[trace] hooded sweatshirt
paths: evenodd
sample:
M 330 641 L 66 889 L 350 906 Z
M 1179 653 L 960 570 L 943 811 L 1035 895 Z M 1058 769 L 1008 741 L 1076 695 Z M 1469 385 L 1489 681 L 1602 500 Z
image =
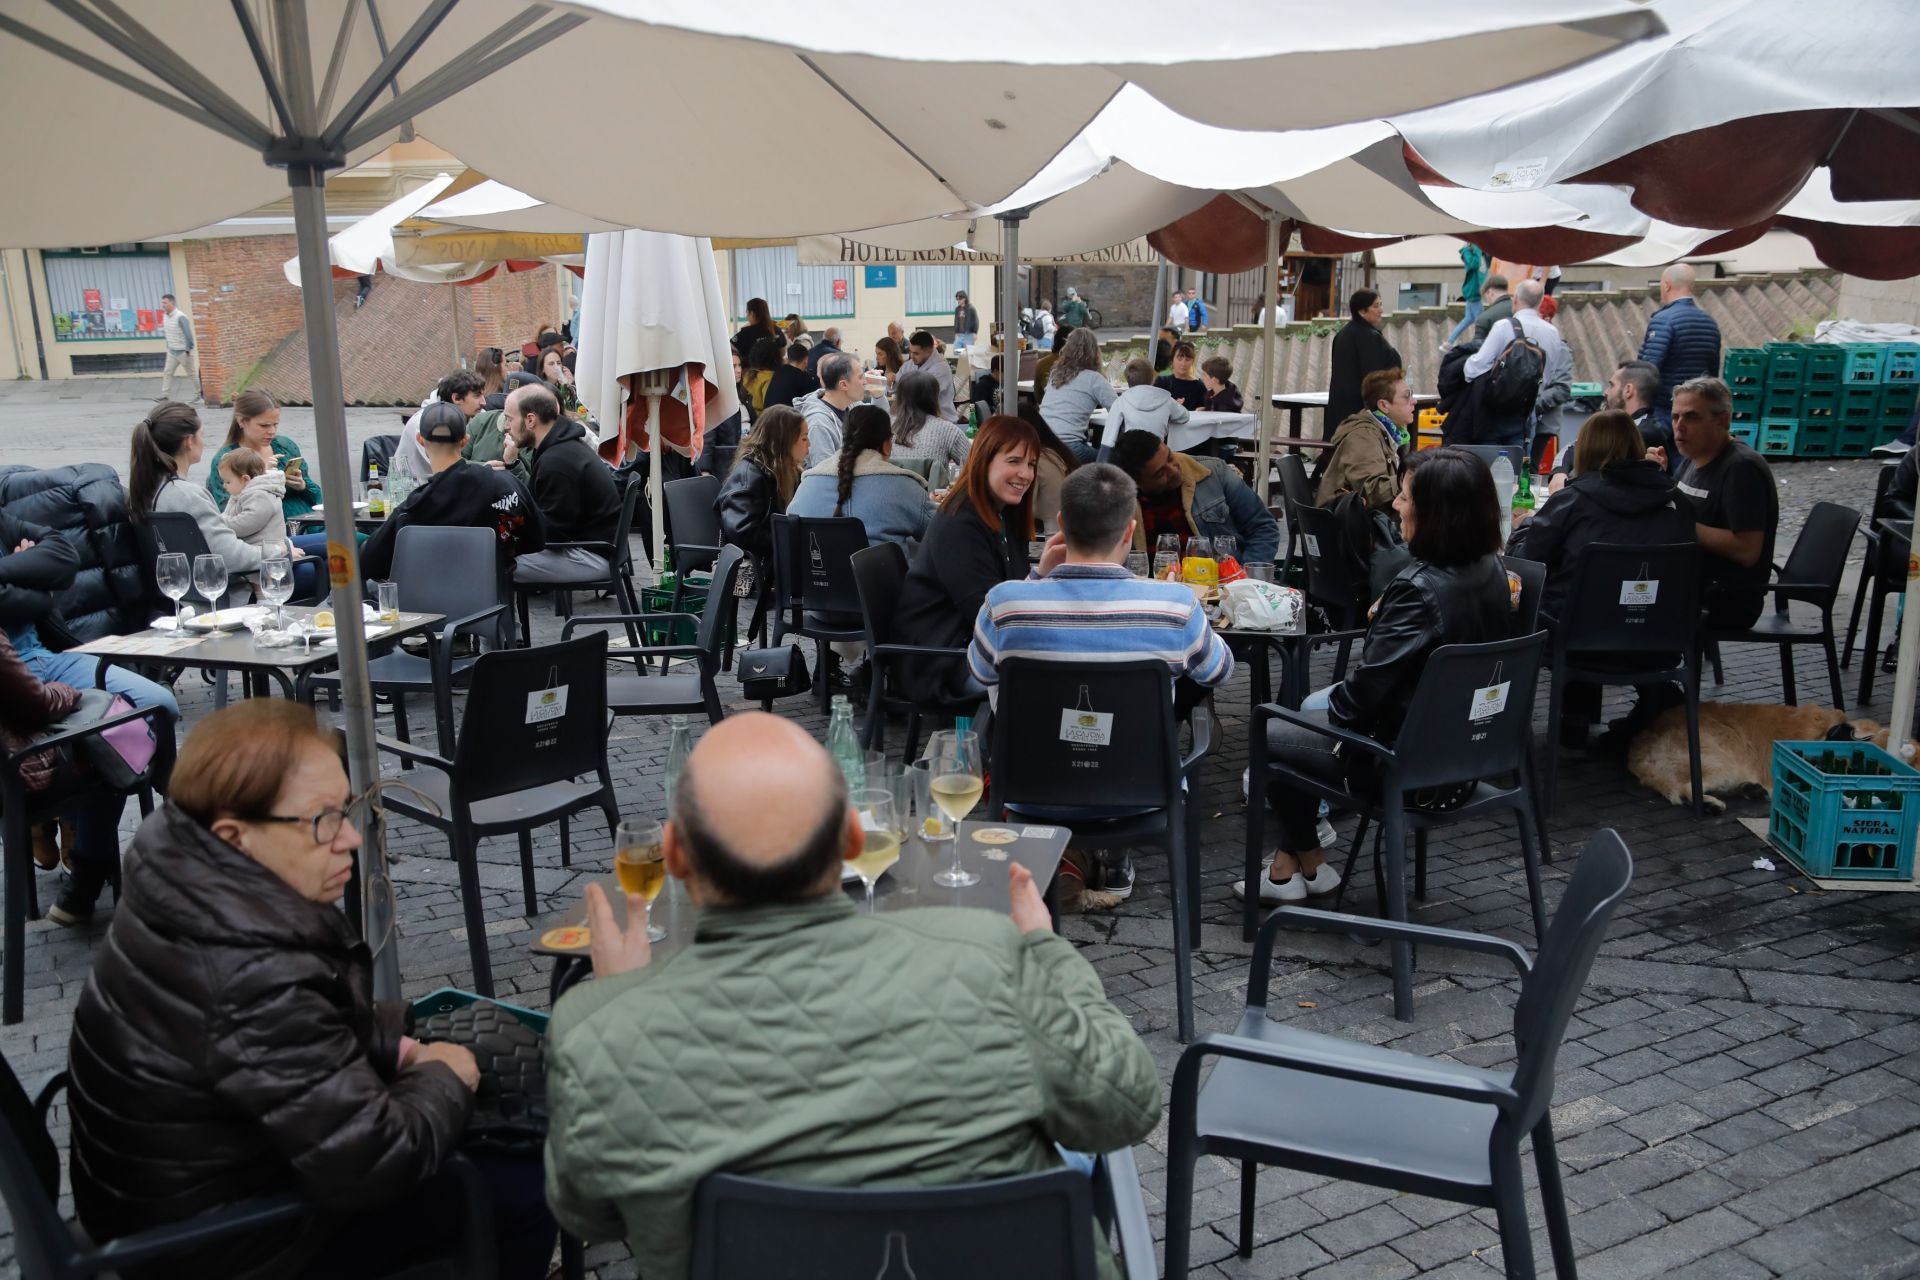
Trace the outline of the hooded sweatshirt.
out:
M 244 488 L 227 499 L 221 516 L 243 542 L 261 547 L 270 540 L 285 541 L 286 525 L 282 510 L 286 489 L 284 472 L 268 470 L 248 481 Z
M 1548 574 L 1541 605 L 1542 613 L 1556 619 L 1562 617 L 1577 568 L 1588 546 L 1599 543 L 1647 546 L 1695 542 L 1694 512 L 1659 464 L 1642 459 L 1614 462 L 1598 473 L 1579 476 L 1546 503 L 1512 537 L 1508 554 L 1546 564 Z
M 432 477 L 415 489 L 366 541 L 359 555 L 364 576 L 380 580 L 390 576 L 399 531 L 409 525 L 489 528 L 495 531 L 498 563 L 502 569 L 509 567 L 514 556 L 543 549 L 546 538 L 545 521 L 526 490 L 510 471 L 497 470 L 480 463 L 462 461 Z
M 1167 438 L 1172 427 L 1183 425 L 1190 420 L 1191 414 L 1169 391 L 1159 386 L 1148 385 L 1128 387 L 1108 410 L 1101 439 L 1102 448 L 1112 448 L 1122 432 L 1129 430 L 1144 430 L 1163 440 Z

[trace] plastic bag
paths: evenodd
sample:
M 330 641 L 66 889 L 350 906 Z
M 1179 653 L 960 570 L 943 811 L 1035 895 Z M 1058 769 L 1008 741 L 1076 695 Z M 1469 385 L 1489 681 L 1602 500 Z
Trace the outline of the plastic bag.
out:
M 1229 626 L 1234 629 L 1297 635 L 1305 634 L 1306 605 L 1303 593 L 1296 589 L 1249 578 L 1221 585 L 1222 605 Z

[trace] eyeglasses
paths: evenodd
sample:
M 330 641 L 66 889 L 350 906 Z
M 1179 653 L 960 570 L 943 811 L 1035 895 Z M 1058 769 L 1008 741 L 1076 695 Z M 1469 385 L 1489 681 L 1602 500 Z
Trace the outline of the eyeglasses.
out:
M 328 846 L 333 844 L 354 809 L 366 799 L 365 793 L 357 795 L 351 795 L 343 806 L 329 807 L 310 817 L 270 814 L 260 816 L 254 821 L 288 824 L 308 824 L 314 844 Z

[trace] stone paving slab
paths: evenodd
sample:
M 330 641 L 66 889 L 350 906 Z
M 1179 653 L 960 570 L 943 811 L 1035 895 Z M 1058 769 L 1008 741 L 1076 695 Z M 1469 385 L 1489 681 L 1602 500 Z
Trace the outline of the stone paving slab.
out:
M 1910 898 L 1820 891 L 1785 869 L 1762 873 L 1749 864 L 1767 851 L 1735 818 L 1765 813 L 1764 799 L 1734 798 L 1728 815 L 1698 819 L 1637 787 L 1618 765 L 1596 759 L 1563 765 L 1545 897 L 1557 901 L 1574 853 L 1597 826 L 1617 828 L 1636 856 L 1636 883 L 1616 918 L 1559 1055 L 1553 1116 L 1584 1277 L 1889 1277 L 1920 1275 L 1920 974 Z M 1193 1275 L 1217 1277 L 1424 1277 L 1471 1280 L 1502 1274 L 1503 1255 L 1491 1212 L 1271 1169 L 1259 1177 L 1252 1257 L 1237 1257 L 1238 1168 L 1212 1158 L 1197 1171 Z M 1341 937 L 1311 934 L 1278 939 L 1269 1015 L 1306 1028 L 1493 1068 L 1512 1062 L 1514 981 L 1499 963 L 1422 949 L 1413 1021 L 1394 1022 L 1384 953 Z M 1203 924 L 1194 961 L 1200 1030 L 1231 1028 L 1244 1001 L 1249 953 L 1230 885 L 1241 876 L 1247 688 L 1241 673 L 1216 698 L 1223 730 L 1194 792 L 1202 807 Z M 1136 895 L 1115 912 L 1067 919 L 1062 931 L 1085 952 L 1169 1079 L 1176 1060 L 1169 904 L 1163 860 L 1142 854 Z M 1511 824 L 1473 821 L 1434 835 L 1427 900 L 1412 903 L 1414 920 L 1534 941 Z M 470 981 L 460 904 L 443 837 L 396 822 L 402 958 L 409 995 Z M 108 911 L 88 930 L 29 927 L 26 1022 L 0 1031 L 0 1047 L 30 1090 L 63 1065 L 72 1005 Z M 89 456 L 124 466 L 125 430 L 138 403 L 102 394 L 46 405 L 0 387 L 0 463 Z M 481 846 L 484 908 L 500 996 L 545 1008 L 547 969 L 531 960 L 514 842 L 495 840 Z M 1812 501 L 1860 502 L 1872 491 L 1873 463 L 1782 463 L 1782 558 Z M 644 721 L 620 720 L 609 749 L 624 812 L 659 811 L 665 728 Z M 574 867 L 561 868 L 555 832 L 534 841 L 543 910 L 574 900 L 583 876 L 604 871 L 609 846 L 596 821 L 576 823 Z M 1717 700 L 1776 701 L 1781 685 L 1774 651 L 1731 648 Z M 1164 1233 L 1165 1121 L 1137 1152 L 1157 1236 Z M 623 1244 L 591 1248 L 589 1266 L 603 1280 L 637 1274 Z M 189 722 L 211 709 L 210 691 L 191 676 L 180 684 Z M 1802 652 L 1797 674 L 1808 697 L 1826 689 L 1819 662 Z M 1348 908 L 1372 909 L 1371 871 L 1357 867 Z M 1550 1271 L 1542 1217 L 1530 1189 L 1536 1265 Z M 357 431 L 386 430 L 389 411 L 352 411 Z M 1866 715 L 1885 721 L 1893 681 L 1886 677 Z M 819 735 L 823 721 L 796 699 L 784 709 Z M 536 607 L 536 636 L 558 636 L 550 611 Z M 0 1238 L 0 1274 L 11 1274 L 9 1238 Z M 730 709 L 743 708 L 730 679 L 722 685 Z

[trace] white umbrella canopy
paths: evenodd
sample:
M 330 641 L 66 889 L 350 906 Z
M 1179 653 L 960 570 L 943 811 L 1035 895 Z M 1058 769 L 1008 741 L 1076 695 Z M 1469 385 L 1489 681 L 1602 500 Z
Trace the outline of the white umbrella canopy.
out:
M 435 201 L 455 179 L 444 172 L 331 237 L 328 242 L 329 264 L 334 269 L 360 275 L 370 275 L 382 269 L 409 279 L 432 283 L 451 283 L 466 276 L 441 277 L 425 273 L 415 274 L 396 267 L 394 228 L 417 214 L 419 210 Z M 301 261 L 297 255 L 283 263 L 284 276 L 296 287 L 302 287 Z
M 482 230 L 544 234 L 585 234 L 620 231 L 628 228 L 545 202 L 499 182 L 489 180 L 421 209 L 419 217 L 438 223 Z

